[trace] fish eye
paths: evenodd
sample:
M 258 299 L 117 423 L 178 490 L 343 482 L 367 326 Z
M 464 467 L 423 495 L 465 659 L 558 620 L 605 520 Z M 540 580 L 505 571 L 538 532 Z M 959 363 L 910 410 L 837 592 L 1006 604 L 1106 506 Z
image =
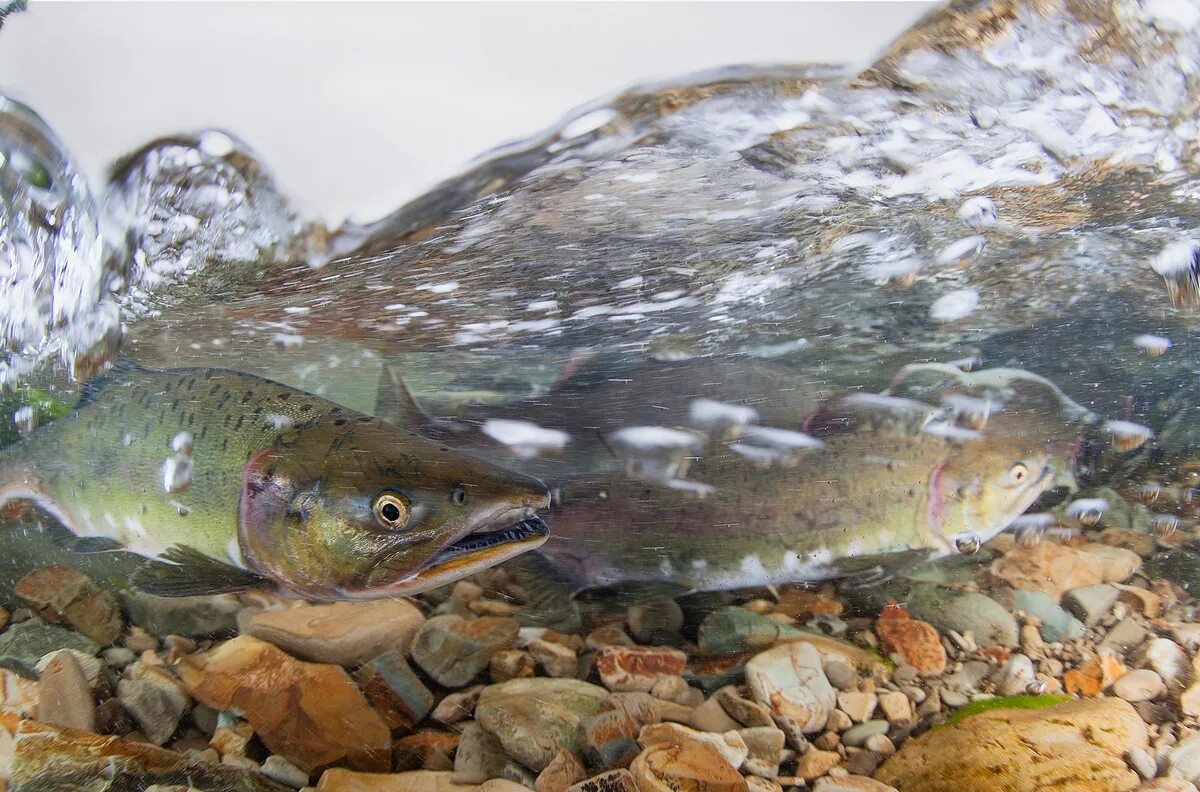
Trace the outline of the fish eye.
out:
M 372 506 L 372 511 L 378 523 L 385 528 L 393 529 L 401 527 L 406 522 L 409 511 L 407 503 L 401 496 L 390 492 L 386 492 L 379 495 L 375 500 Z
M 463 487 L 456 487 L 451 494 L 450 499 L 453 505 L 460 506 L 465 504 L 467 500 L 467 493 Z
M 1027 479 L 1030 474 L 1028 466 L 1023 463 L 1018 462 L 1011 467 L 1009 473 L 1010 480 L 1016 484 L 1022 483 Z

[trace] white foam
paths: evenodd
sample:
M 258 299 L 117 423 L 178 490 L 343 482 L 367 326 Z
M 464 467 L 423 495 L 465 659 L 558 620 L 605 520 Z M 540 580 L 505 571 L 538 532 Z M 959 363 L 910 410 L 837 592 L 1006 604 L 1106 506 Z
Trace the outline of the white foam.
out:
M 937 256 L 938 263 L 943 265 L 953 263 L 965 258 L 977 256 L 982 250 L 987 241 L 984 236 L 974 235 L 956 241 L 943 248 Z
M 756 441 L 781 452 L 787 452 L 804 449 L 817 449 L 822 448 L 824 444 L 820 440 L 802 432 L 774 427 L 762 426 L 746 426 L 742 433 L 742 438 Z
M 622 428 L 613 432 L 608 438 L 610 443 L 628 450 L 644 452 L 678 451 L 697 450 L 702 444 L 702 440 L 697 435 L 687 431 L 659 426 L 635 426 Z
M 558 430 L 546 428 L 529 421 L 509 419 L 488 419 L 483 425 L 481 430 L 484 434 L 514 450 L 519 456 L 531 457 L 547 451 L 560 451 L 571 441 L 568 433 Z
M 950 292 L 937 299 L 930 307 L 930 318 L 937 322 L 952 322 L 963 318 L 975 311 L 980 302 L 980 294 L 972 288 Z
M 997 212 L 995 204 L 990 197 L 983 196 L 975 196 L 964 202 L 958 211 L 958 217 L 969 226 L 976 229 L 980 229 L 996 225 L 997 219 Z
M 1142 334 L 1137 336 L 1133 339 L 1133 343 L 1139 347 L 1152 352 L 1162 353 L 1171 347 L 1172 343 L 1169 338 L 1162 336 L 1150 334 Z
M 745 425 L 756 422 L 760 416 L 754 408 L 742 405 L 736 405 L 704 398 L 699 398 L 692 401 L 689 407 L 689 423 L 693 426 L 707 431 Z

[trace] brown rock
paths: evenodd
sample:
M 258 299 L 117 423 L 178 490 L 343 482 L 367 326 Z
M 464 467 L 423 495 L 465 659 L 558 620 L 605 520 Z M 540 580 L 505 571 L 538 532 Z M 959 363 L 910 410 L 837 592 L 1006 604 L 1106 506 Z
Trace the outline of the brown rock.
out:
M 1052 788 L 1061 792 L 1124 792 L 1136 788 L 1140 780 L 1122 758 L 1132 747 L 1148 748 L 1148 729 L 1131 705 L 1116 698 L 1070 701 L 1038 710 L 1005 709 L 985 712 L 909 740 L 874 774 L 877 780 L 907 792 L 960 792 L 964 790 L 1004 790 L 1008 792 L 1035 792 Z
M 1142 561 L 1140 556 L 1131 550 L 1100 543 L 1085 543 L 1076 548 L 1100 562 L 1102 566 L 1103 582 L 1114 583 L 1123 583 L 1131 577 L 1141 569 Z
M 87 679 L 81 667 L 71 652 L 66 650 L 55 653 L 40 674 L 37 720 L 60 727 L 89 732 L 96 732 L 96 705 Z
M 284 609 L 258 612 L 250 618 L 243 632 L 271 643 L 304 660 L 347 666 L 355 666 L 388 651 L 406 652 L 416 631 L 425 622 L 421 611 L 409 601 L 402 599 L 380 599 L 367 601 L 352 601 L 317 604 L 303 604 Z
M 494 682 L 502 682 L 518 678 L 527 678 L 535 676 L 537 663 L 532 654 L 524 650 L 512 649 L 496 651 L 491 657 L 489 665 L 489 674 Z
M 1184 779 L 1168 778 L 1154 778 L 1143 783 L 1135 792 L 1197 792 L 1196 786 L 1190 781 Z
M 748 748 L 739 731 L 730 731 L 723 734 L 715 734 L 697 731 L 686 726 L 673 723 L 661 723 L 644 726 L 638 736 L 638 743 L 645 748 L 658 743 L 667 743 L 679 745 L 689 742 L 705 744 L 714 749 L 734 768 L 740 768 L 748 756 Z
M 1093 657 L 1078 668 L 1067 671 L 1063 676 L 1063 686 L 1068 694 L 1090 697 L 1095 696 L 1106 689 L 1127 672 L 1123 665 L 1111 655 Z
M 990 566 L 992 574 L 1007 582 L 1015 588 L 1038 591 L 1058 599 L 1067 590 L 1105 582 L 1106 570 L 1104 559 L 1075 548 L 1050 542 L 1041 542 L 1031 548 L 1017 547 L 1007 552 Z
M 587 776 L 587 772 L 579 758 L 572 752 L 565 749 L 561 749 L 537 777 L 535 784 L 535 792 L 564 792 L 570 787 L 584 780 Z
M 434 697 L 412 670 L 401 652 L 390 651 L 373 658 L 355 670 L 354 677 L 371 704 L 392 730 L 401 729 L 410 730 L 428 714 L 434 703 Z
M 796 768 L 796 776 L 805 780 L 810 781 L 824 775 L 831 769 L 839 764 L 841 760 L 841 755 L 834 751 L 824 751 L 811 747 L 798 758 Z
M 560 643 L 539 639 L 530 642 L 528 649 L 529 653 L 535 658 L 545 671 L 547 676 L 562 678 L 574 678 L 578 670 L 578 659 L 575 651 Z
M 393 750 L 393 766 L 399 770 L 414 770 L 447 771 L 454 770 L 454 755 L 460 741 L 460 736 L 452 733 L 429 730 L 423 730 L 396 740 Z
M 597 653 L 596 667 L 604 686 L 613 691 L 650 691 L 658 679 L 664 676 L 680 676 L 686 666 L 687 656 L 682 652 L 668 648 L 606 646 Z
M 477 792 L 479 787 L 472 785 L 455 784 L 451 779 L 453 773 L 422 770 L 418 771 L 394 773 L 377 773 L 357 772 L 339 768 L 335 768 L 324 771 L 316 788 L 322 792 Z
M 268 748 L 307 772 L 339 760 L 353 768 L 371 770 L 386 769 L 390 764 L 390 734 L 385 723 L 371 707 L 343 669 L 334 665 L 307 663 L 294 659 L 270 643 L 248 636 L 241 636 L 183 660 L 177 668 L 193 698 L 217 710 L 238 709 L 252 725 Z
M 817 780 L 813 787 L 813 792 L 897 792 L 896 789 L 871 778 L 854 775 L 831 777 L 828 776 Z
M 747 782 L 714 748 L 698 743 L 688 743 L 683 745 L 659 744 L 648 747 L 633 761 L 630 770 L 640 792 L 748 792 Z
M 1113 584 L 1119 590 L 1118 601 L 1125 604 L 1134 611 L 1150 618 L 1157 618 L 1163 614 L 1165 602 L 1162 596 L 1145 588 L 1133 585 Z
M 748 754 L 740 769 L 749 774 L 768 778 L 772 778 L 778 775 L 785 743 L 785 735 L 781 730 L 772 726 L 761 726 L 737 730 L 747 748 Z
M 801 588 L 787 588 L 780 592 L 779 600 L 772 612 L 786 615 L 798 621 L 804 621 L 812 617 L 821 615 L 840 616 L 844 609 L 844 605 L 840 601 L 825 596 L 821 593 Z
M 617 769 L 605 772 L 569 787 L 566 792 L 639 792 L 635 779 L 628 769 Z
M 485 685 L 478 685 L 467 689 L 449 694 L 439 702 L 430 714 L 431 719 L 448 726 L 473 716 L 474 710 Z
M 74 569 L 59 565 L 53 565 L 27 573 L 15 584 L 13 592 L 48 621 L 65 624 L 103 646 L 111 645 L 120 635 L 123 623 L 120 608 L 114 595 L 96 585 L 89 577 Z
M 940 675 L 946 671 L 947 656 L 936 629 L 926 622 L 912 619 L 902 610 L 893 606 L 884 609 L 875 624 L 875 631 L 887 651 L 899 655 L 905 664 L 912 667 L 922 676 L 931 677 Z

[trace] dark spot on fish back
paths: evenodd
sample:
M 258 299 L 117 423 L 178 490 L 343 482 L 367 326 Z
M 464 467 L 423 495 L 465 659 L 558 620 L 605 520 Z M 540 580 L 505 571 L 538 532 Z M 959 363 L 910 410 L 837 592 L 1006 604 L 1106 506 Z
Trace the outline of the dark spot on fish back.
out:
M 220 384 L 215 384 L 210 390 L 208 396 L 212 396 L 216 395 L 221 388 Z
M 234 427 L 234 431 L 238 431 L 242 428 L 245 418 L 245 414 L 239 416 L 237 421 Z
M 244 393 L 241 403 L 245 404 L 250 401 L 253 396 L 253 390 L 247 389 Z

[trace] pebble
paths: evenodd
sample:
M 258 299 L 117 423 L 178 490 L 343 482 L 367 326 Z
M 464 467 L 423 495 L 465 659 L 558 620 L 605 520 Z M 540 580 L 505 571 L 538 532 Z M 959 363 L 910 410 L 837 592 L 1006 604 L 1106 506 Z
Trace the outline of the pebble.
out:
M 813 747 L 803 753 L 796 762 L 796 776 L 808 782 L 826 774 L 831 769 L 841 763 L 841 755 L 835 751 L 824 751 Z
M 656 698 L 692 707 L 700 705 L 704 700 L 703 692 L 689 685 L 683 677 L 677 676 L 665 676 L 658 679 L 650 690 L 650 694 Z
M 309 774 L 292 764 L 282 757 L 273 755 L 266 758 L 261 767 L 262 774 L 280 783 L 293 788 L 299 788 L 307 785 L 309 781 Z
M 687 662 L 687 656 L 682 652 L 674 649 L 657 647 L 619 647 L 609 646 L 599 650 L 596 657 L 596 665 L 602 684 L 611 691 L 650 691 L 661 676 L 681 676 Z
M 895 788 L 874 779 L 865 777 L 853 776 L 829 777 L 817 779 L 813 788 L 813 792 L 898 792 Z
M 1154 670 L 1144 669 L 1137 669 L 1127 673 L 1115 680 L 1111 688 L 1112 694 L 1132 703 L 1154 699 L 1166 693 L 1166 686 L 1161 677 Z
M 844 663 L 835 660 L 823 664 L 823 669 L 828 680 L 836 689 L 843 691 L 849 691 L 857 689 L 858 679 L 858 674 L 852 667 Z
M 1040 623 L 1038 630 L 1042 639 L 1051 642 L 1081 638 L 1085 632 L 1084 624 L 1059 605 L 1052 597 L 1041 591 L 1015 590 L 1013 594 L 1013 608 L 1038 619 Z
M 117 697 L 123 707 L 131 715 L 151 743 L 161 746 L 174 734 L 182 717 L 191 706 L 191 700 L 183 689 L 183 685 L 168 672 L 152 667 L 144 667 L 143 672 L 134 678 L 120 679 L 117 688 Z
M 51 655 L 49 661 L 40 672 L 38 688 L 37 720 L 57 726 L 89 732 L 96 732 L 96 704 L 87 678 L 79 663 L 69 650 L 63 650 Z
M 562 748 L 575 751 L 580 749 L 580 723 L 584 718 L 594 714 L 607 693 L 603 688 L 573 679 L 534 678 L 530 679 L 516 679 L 486 687 L 481 695 L 475 711 L 476 719 L 484 729 L 498 737 L 507 754 L 539 773 Z
M 37 679 L 36 664 L 47 654 L 62 649 L 73 649 L 94 656 L 100 650 L 100 645 L 90 638 L 62 627 L 44 624 L 36 620 L 29 620 L 12 625 L 0 635 L 0 668 L 9 669 L 29 679 Z
M 612 769 L 618 767 L 627 767 L 640 750 L 637 739 L 640 725 L 637 719 L 621 708 L 598 711 L 593 715 L 583 718 L 580 723 L 582 738 L 580 744 L 581 755 L 588 765 L 600 769 Z
M 587 649 L 595 651 L 607 646 L 635 646 L 634 641 L 621 629 L 615 626 L 599 627 L 591 632 L 585 637 L 585 645 Z
M 824 675 L 821 656 L 811 644 L 804 642 L 792 642 L 779 645 L 755 656 L 745 665 L 746 681 L 755 700 L 768 709 L 775 721 L 798 750 L 806 744 L 803 735 L 823 730 L 836 701 L 834 690 Z
M 393 747 L 393 765 L 397 770 L 408 771 L 422 770 L 443 771 L 451 771 L 454 767 L 453 757 L 460 742 L 460 735 L 432 730 L 422 730 L 403 737 L 396 741 Z
M 565 792 L 640 792 L 635 779 L 629 769 L 617 769 L 599 774 L 569 787 Z
M 875 631 L 886 650 L 899 656 L 904 663 L 914 668 L 922 677 L 940 676 L 946 670 L 947 656 L 936 629 L 930 623 L 910 618 L 907 614 L 897 608 L 885 610 L 875 622 Z
M 905 693 L 897 691 L 883 691 L 878 694 L 879 708 L 889 723 L 900 728 L 907 728 L 915 724 L 915 715 L 913 711 L 913 701 Z
M 1029 685 L 1035 679 L 1035 671 L 1032 659 L 1022 654 L 1013 654 L 997 671 L 994 677 L 997 693 L 1002 696 L 1010 696 L 1024 694 Z
M 122 590 L 117 593 L 132 623 L 152 634 L 161 635 L 175 634 L 191 637 L 206 637 L 218 635 L 227 635 L 235 631 L 242 605 L 236 595 L 228 594 L 188 597 L 156 597 L 133 590 Z
M 113 646 L 102 651 L 101 655 L 105 662 L 111 667 L 119 669 L 123 668 L 136 660 L 137 656 L 135 652 L 123 646 Z
M 714 695 L 727 714 L 731 716 L 738 723 L 739 727 L 774 726 L 774 722 L 770 711 L 758 702 L 742 697 L 734 686 L 726 686 L 716 691 Z
M 534 788 L 536 792 L 564 792 L 570 787 L 586 779 L 588 775 L 586 770 L 579 758 L 572 752 L 565 749 L 561 749 L 550 762 L 537 776 Z
M 1114 586 L 1106 584 L 1097 584 L 1068 590 L 1063 597 L 1063 607 L 1089 627 L 1095 625 L 1112 610 L 1120 592 Z
M 771 726 L 761 726 L 741 729 L 737 731 L 747 748 L 747 756 L 741 768 L 745 773 L 766 778 L 772 778 L 778 775 L 785 745 L 786 738 L 782 730 Z
M 531 653 L 518 649 L 502 649 L 492 654 L 489 663 L 489 674 L 493 682 L 503 682 L 511 679 L 535 677 L 537 662 Z
M 1156 776 L 1158 771 L 1157 760 L 1146 750 L 1139 747 L 1133 747 L 1127 753 L 1125 758 L 1128 763 L 1143 780 L 1148 780 Z
M 1165 775 L 1170 778 L 1181 779 L 1193 782 L 1200 780 L 1200 733 L 1192 733 L 1178 742 L 1167 754 L 1163 762 L 1165 769 Z
M 467 620 L 455 615 L 434 616 L 422 624 L 413 636 L 410 651 L 413 662 L 439 684 L 451 688 L 464 687 L 489 665 L 493 653 L 511 646 L 517 637 L 519 626 L 515 620 L 499 617 L 483 617 Z
M 721 733 L 740 728 L 744 725 L 731 718 L 715 694 L 694 709 L 687 724 L 701 731 Z
M 243 632 L 274 644 L 299 659 L 354 667 L 388 651 L 405 652 L 414 636 L 425 620 L 420 610 L 407 599 L 385 599 L 298 605 L 277 610 L 260 611 L 251 616 Z
M 562 644 L 540 639 L 529 642 L 528 651 L 542 667 L 548 676 L 562 678 L 574 678 L 578 672 L 578 658 L 575 651 Z
M 1165 638 L 1154 638 L 1147 643 L 1142 653 L 1141 663 L 1148 666 L 1162 677 L 1167 686 L 1176 686 L 1182 684 L 1186 679 L 1188 663 L 1186 654 L 1182 648 L 1172 640 Z
M 850 692 L 838 692 L 837 697 L 838 708 L 849 716 L 853 722 L 860 723 L 868 719 L 874 711 L 877 705 L 877 698 L 874 692 L 848 691 Z
M 469 722 L 462 730 L 454 753 L 453 768 L 454 772 L 453 781 L 460 784 L 480 784 L 492 777 L 500 777 L 508 760 L 500 741 L 476 722 Z
M 870 720 L 854 726 L 841 735 L 841 742 L 848 746 L 863 747 L 868 739 L 875 735 L 885 734 L 891 726 L 887 720 Z
M 1052 542 L 1043 541 L 1030 548 L 1014 547 L 992 563 L 991 573 L 1017 589 L 1042 592 L 1054 598 L 1060 598 L 1067 590 L 1103 583 L 1105 579 L 1106 566 L 1105 559 L 1072 547 Z
M 46 619 L 64 623 L 102 646 L 111 645 L 119 637 L 123 624 L 120 608 L 113 594 L 101 588 L 83 573 L 66 566 L 52 565 L 28 573 L 15 584 L 13 592 Z
M 430 719 L 448 726 L 472 717 L 480 695 L 485 686 L 480 684 L 461 691 L 451 693 L 445 696 L 430 713 Z
M 1147 630 L 1139 616 L 1126 616 L 1109 629 L 1107 634 L 1097 647 L 1101 650 L 1108 649 L 1119 655 L 1124 655 L 1133 649 L 1143 644 L 1147 635 Z
M 748 785 L 741 775 L 714 748 L 698 743 L 686 743 L 682 745 L 660 744 L 651 746 L 638 755 L 631 764 L 630 770 L 640 792 L 748 792 Z
M 1105 583 L 1124 583 L 1142 568 L 1142 560 L 1139 554 L 1129 549 L 1095 542 L 1089 542 L 1076 548 L 1099 561 L 1102 567 L 1102 577 Z
M 661 598 L 646 603 L 628 607 L 626 613 L 626 623 L 632 636 L 638 641 L 647 644 L 659 644 L 676 640 L 684 625 L 684 615 L 680 606 L 674 599 Z
M 731 731 L 720 734 L 700 732 L 679 724 L 669 723 L 660 723 L 643 726 L 637 738 L 638 744 L 645 748 L 658 743 L 682 744 L 688 742 L 704 744 L 715 750 L 733 768 L 740 768 L 749 755 L 749 749 L 739 731 Z
M 875 734 L 868 737 L 862 745 L 869 751 L 886 757 L 895 753 L 896 749 L 894 745 L 886 734 Z
M 411 729 L 429 713 L 434 703 L 434 697 L 410 667 L 403 653 L 399 651 L 390 651 L 373 658 L 354 671 L 354 678 L 370 703 L 391 729 Z

